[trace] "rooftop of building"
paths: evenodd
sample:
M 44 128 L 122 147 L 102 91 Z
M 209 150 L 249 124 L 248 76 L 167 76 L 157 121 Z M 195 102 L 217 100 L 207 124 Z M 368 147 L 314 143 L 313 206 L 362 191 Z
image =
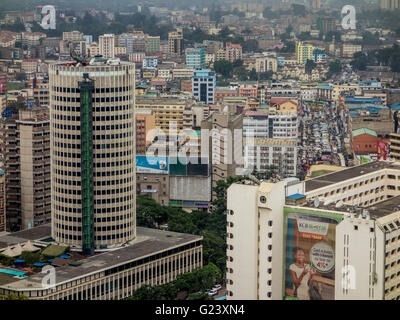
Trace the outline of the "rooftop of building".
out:
M 170 97 L 166 96 L 162 97 L 147 95 L 145 96 L 140 96 L 136 98 L 136 106 L 137 104 L 141 104 L 152 105 L 150 104 L 159 105 L 186 105 L 188 100 L 186 99 L 178 99 L 175 97 Z
M 121 60 L 117 58 L 113 59 L 108 59 L 101 56 L 97 56 L 93 57 L 80 57 L 78 58 L 79 60 L 89 64 L 83 66 L 81 62 L 77 63 L 77 61 L 73 60 L 68 60 L 59 62 L 55 62 L 51 63 L 51 66 L 58 67 L 71 67 L 82 68 L 90 70 L 91 69 L 95 69 L 100 67 L 104 68 L 105 67 L 113 67 L 121 65 L 134 65 L 134 63 L 126 61 L 121 61 Z
M 297 140 L 295 139 L 284 139 L 264 138 L 255 138 L 253 139 L 247 139 L 246 138 L 245 143 L 248 141 L 249 143 L 254 142 L 254 145 L 262 145 L 277 146 L 281 146 L 296 147 L 297 145 Z
M 370 129 L 366 128 L 360 128 L 358 129 L 357 129 L 353 131 L 352 132 L 352 136 L 354 137 L 364 134 L 366 134 L 377 137 L 377 133 L 374 131 Z
M 395 212 L 400 211 L 400 196 L 396 196 L 382 201 L 374 204 L 370 206 L 364 207 L 352 205 L 347 205 L 340 201 L 339 202 L 323 201 L 307 201 L 299 206 L 301 207 L 308 208 L 312 208 L 320 210 L 336 211 L 344 214 L 345 215 L 350 215 L 357 216 L 367 213 L 371 219 L 378 219 L 389 215 Z
M 147 228 L 137 227 L 137 237 L 130 245 L 112 250 L 97 253 L 91 256 L 82 258 L 80 266 L 74 266 L 68 265 L 56 267 L 56 283 L 58 284 L 96 272 L 114 267 L 125 263 L 143 258 L 194 242 L 202 240 L 201 236 L 173 232 Z M 50 223 L 42 226 L 37 227 L 27 230 L 0 236 L 0 246 L 4 247 L 9 245 L 27 241 L 28 240 L 35 241 L 49 239 L 51 236 L 51 228 Z M 0 285 L 4 288 L 15 290 L 41 288 L 42 278 L 46 275 L 41 273 L 36 273 L 23 280 L 10 277 L 0 277 Z
M 386 161 L 376 161 L 353 167 L 340 171 L 321 176 L 316 178 L 305 181 L 305 186 L 306 192 L 308 192 L 337 183 L 341 182 L 367 174 L 375 172 L 384 169 L 391 169 L 400 170 L 400 164 L 392 162 Z

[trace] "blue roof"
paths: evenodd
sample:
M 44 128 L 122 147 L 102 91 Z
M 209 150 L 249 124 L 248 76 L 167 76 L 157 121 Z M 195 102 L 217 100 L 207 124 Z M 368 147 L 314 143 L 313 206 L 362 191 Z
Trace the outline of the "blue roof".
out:
M 26 261 L 22 259 L 18 259 L 13 262 L 19 263 L 22 263 Z
M 39 262 L 38 263 L 34 263 L 33 265 L 39 267 L 43 266 L 46 264 Z
M 333 90 L 333 87 L 328 85 L 320 85 L 316 88 L 318 89 Z
M 301 194 L 297 194 L 299 193 L 292 195 L 288 196 L 288 198 L 296 200 L 306 197 L 305 195 Z
M 360 117 L 360 114 L 356 113 L 350 113 L 350 117 Z
M 351 97 L 353 98 L 346 98 L 345 100 L 346 104 L 347 102 L 349 103 L 366 102 L 364 103 L 373 102 L 381 102 L 383 101 L 379 98 L 357 98 Z
M 59 256 L 56 258 L 62 259 L 66 259 L 70 258 L 70 255 L 66 254 Z
M 400 110 L 400 103 L 394 103 L 396 104 L 392 104 L 391 107 L 392 110 Z

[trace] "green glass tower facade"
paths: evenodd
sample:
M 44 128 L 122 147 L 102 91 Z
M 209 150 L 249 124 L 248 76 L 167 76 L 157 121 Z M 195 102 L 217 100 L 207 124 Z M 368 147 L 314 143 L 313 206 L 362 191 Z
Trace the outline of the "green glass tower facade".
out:
M 94 209 L 93 174 L 93 135 L 92 128 L 93 124 L 92 113 L 92 93 L 94 89 L 94 81 L 90 79 L 87 73 L 85 73 L 83 81 L 79 82 L 80 98 L 81 144 L 81 179 L 82 211 L 82 253 L 85 255 L 90 255 L 94 253 Z

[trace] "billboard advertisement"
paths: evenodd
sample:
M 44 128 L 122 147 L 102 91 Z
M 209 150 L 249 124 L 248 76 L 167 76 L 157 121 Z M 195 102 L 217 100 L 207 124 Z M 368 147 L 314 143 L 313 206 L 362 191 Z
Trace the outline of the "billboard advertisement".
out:
M 377 142 L 377 158 L 379 161 L 382 157 L 383 160 L 386 160 L 387 159 L 388 151 L 388 143 L 385 142 L 381 140 Z
M 284 245 L 285 250 L 284 255 L 284 279 L 283 283 L 284 287 L 284 299 L 289 300 L 334 300 L 335 284 L 335 248 L 336 226 L 341 221 L 341 216 L 330 213 L 290 208 L 285 208 Z
M 136 156 L 136 172 L 139 173 L 143 173 L 164 174 L 168 174 L 169 170 L 168 169 L 168 157 L 156 156 Z

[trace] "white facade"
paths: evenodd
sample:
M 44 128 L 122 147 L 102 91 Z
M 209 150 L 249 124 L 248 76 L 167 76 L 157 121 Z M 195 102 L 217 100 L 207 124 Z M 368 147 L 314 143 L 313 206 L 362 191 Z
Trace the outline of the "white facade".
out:
M 384 291 L 384 245 L 384 234 L 377 224 L 375 220 L 349 215 L 336 228 L 336 257 L 335 262 L 336 266 L 335 273 L 335 300 L 382 300 Z
M 284 212 L 300 212 L 307 215 L 336 216 L 338 223 L 335 228 L 334 238 L 335 243 L 334 300 L 400 300 L 400 213 L 399 208 L 400 172 L 393 163 L 380 164 L 374 172 L 365 173 L 368 167 L 359 166 L 348 170 L 360 170 L 360 176 L 335 183 L 325 187 L 306 192 L 306 182 L 296 183 L 288 179 L 275 184 L 263 182 L 259 185 L 249 182 L 233 185 L 228 189 L 227 208 L 227 300 L 253 299 L 262 300 L 268 299 L 281 300 L 284 294 L 283 259 L 288 250 L 284 243 L 285 229 Z M 285 192 L 286 196 L 298 193 L 307 195 L 308 203 L 303 206 L 293 206 L 285 205 Z M 347 197 L 353 197 L 356 193 L 361 198 L 359 203 L 348 202 L 349 206 L 334 205 L 341 199 L 344 203 Z M 315 208 L 311 200 L 318 197 L 321 201 Z M 324 201 L 330 199 L 330 205 Z M 336 174 L 344 175 L 342 171 Z
M 285 201 L 284 192 L 284 182 L 282 181 L 276 184 L 266 183 L 259 185 L 246 185 L 234 184 L 228 189 L 227 236 L 227 300 L 277 300 L 282 298 L 282 263 L 283 241 L 282 227 L 283 221 L 282 209 Z
M 257 171 L 262 171 L 267 170 L 272 166 L 276 167 L 278 175 L 285 177 L 296 176 L 297 172 L 297 155 L 298 151 L 297 144 L 297 140 L 268 139 L 262 139 L 256 138 L 254 139 L 246 139 L 244 143 L 244 148 L 245 160 L 244 167 L 248 169 L 257 169 Z
M 100 53 L 103 57 L 109 59 L 107 58 L 113 59 L 115 56 L 115 38 L 114 34 L 105 34 L 101 36 L 99 36 L 99 51 Z

